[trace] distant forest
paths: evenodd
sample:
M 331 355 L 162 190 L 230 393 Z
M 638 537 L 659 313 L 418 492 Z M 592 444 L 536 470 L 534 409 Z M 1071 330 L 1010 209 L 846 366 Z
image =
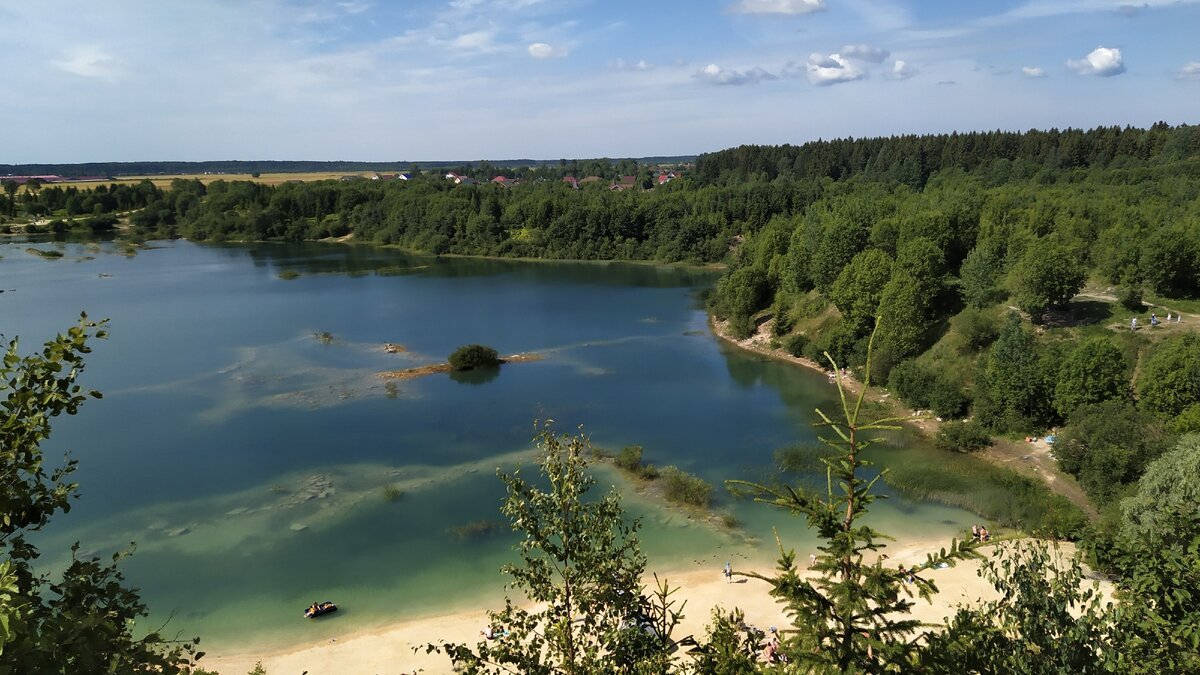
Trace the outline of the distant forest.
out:
M 547 160 L 513 159 L 481 161 L 392 161 L 388 162 L 236 160 L 190 162 L 184 161 L 110 162 L 58 164 L 0 164 L 0 180 L 6 175 L 57 175 L 65 178 L 205 174 L 300 173 L 426 171 L 439 169 L 454 170 L 471 175 L 476 171 L 488 167 L 508 169 L 523 167 L 553 167 L 566 165 L 569 161 L 578 165 L 582 160 Z M 693 163 L 696 156 L 664 156 L 627 159 L 637 165 L 661 165 Z M 599 161 L 607 165 L 621 160 L 604 159 L 583 161 Z

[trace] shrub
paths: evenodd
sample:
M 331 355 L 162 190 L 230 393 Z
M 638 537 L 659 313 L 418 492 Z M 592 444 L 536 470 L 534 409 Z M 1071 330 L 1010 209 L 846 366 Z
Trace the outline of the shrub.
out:
M 469 344 L 458 348 L 450 355 L 449 362 L 452 369 L 456 371 L 463 371 L 478 368 L 496 367 L 502 363 L 496 350 L 486 346 L 477 344 Z
M 638 445 L 624 447 L 614 459 L 614 463 L 617 467 L 630 472 L 638 472 L 642 467 L 643 448 Z
M 1174 420 L 1171 425 L 1171 430 L 1177 434 L 1200 433 L 1200 403 L 1191 405 L 1183 410 Z
M 999 328 L 995 320 L 983 311 L 971 308 L 962 312 L 959 318 L 958 327 L 964 341 L 964 346 L 971 351 L 979 351 L 989 346 L 999 336 Z
M 661 474 L 665 484 L 665 490 L 664 495 L 667 500 L 688 505 L 700 507 L 707 507 L 711 502 L 713 488 L 711 484 L 699 477 L 684 471 L 674 466 L 667 466 L 662 469 Z
M 796 321 L 785 302 L 776 302 L 772 309 L 774 320 L 772 327 L 772 334 L 776 337 L 782 337 L 787 335 L 794 328 Z
M 904 403 L 914 409 L 927 409 L 931 407 L 930 394 L 935 382 L 935 376 L 923 366 L 912 360 L 908 360 L 896 365 L 891 371 L 888 382 L 889 386 Z
M 756 331 L 756 324 L 750 316 L 746 315 L 732 315 L 729 320 L 729 330 L 731 335 L 736 339 L 745 339 L 753 335 Z
M 810 341 L 805 335 L 797 334 L 787 336 L 784 340 L 783 346 L 786 351 L 793 356 L 799 357 L 804 356 Z
M 1130 286 L 1121 288 L 1118 293 L 1118 300 L 1122 307 L 1130 311 L 1137 312 L 1143 311 L 1145 307 L 1143 301 L 1143 291 L 1139 288 Z
M 971 421 L 951 421 L 942 425 L 935 440 L 935 446 L 942 450 L 967 453 L 976 451 L 991 445 L 991 438 L 984 428 L 978 423 Z
M 944 378 L 935 377 L 928 396 L 929 406 L 939 418 L 956 419 L 965 416 L 968 410 L 970 400 L 958 385 Z

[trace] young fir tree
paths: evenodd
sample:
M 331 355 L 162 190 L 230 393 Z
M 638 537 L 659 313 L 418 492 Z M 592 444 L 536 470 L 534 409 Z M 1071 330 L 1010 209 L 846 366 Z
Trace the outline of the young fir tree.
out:
M 836 422 L 818 409 L 819 425 L 833 430 L 837 438 L 820 440 L 837 452 L 821 461 L 826 466 L 827 486 L 823 494 L 800 487 L 764 485 L 742 481 L 729 481 L 731 490 L 804 517 L 824 542 L 808 576 L 797 568 L 795 551 L 782 548 L 776 576 L 748 572 L 745 576 L 761 579 L 772 586 L 771 594 L 784 604 L 796 628 L 785 639 L 782 651 L 797 672 L 880 673 L 906 669 L 916 661 L 918 621 L 908 617 L 914 592 L 927 601 L 938 589 L 920 570 L 979 556 L 971 543 L 952 540 L 948 547 L 928 556 L 924 565 L 909 573 L 885 564 L 880 552 L 890 537 L 861 522 L 871 503 L 883 496 L 872 494 L 872 488 L 887 470 L 868 480 L 860 474 L 873 464 L 862 457 L 864 449 L 880 440 L 869 435 L 882 430 L 896 429 L 903 418 L 895 417 L 864 421 L 864 400 L 870 383 L 872 338 L 868 345 L 865 383 L 857 396 L 849 400 L 842 378 L 837 379 L 843 416 Z M 840 372 L 834 359 L 826 354 L 836 373 Z
M 517 546 L 522 561 L 502 568 L 512 578 L 508 586 L 521 590 L 530 607 L 518 606 L 509 597 L 503 610 L 489 612 L 490 626 L 502 634 L 479 641 L 474 647 L 464 644 L 427 645 L 427 651 L 444 651 L 459 671 L 467 673 L 519 673 L 527 675 L 614 673 L 667 673 L 670 668 L 671 633 L 682 617 L 670 596 L 674 592 L 663 581 L 646 598 L 640 580 L 647 563 L 635 534 L 639 523 L 626 521 L 615 491 L 595 500 L 586 497 L 596 481 L 586 473 L 589 442 L 585 436 L 555 436 L 547 425 L 536 438 L 541 453 L 541 481 L 550 484 L 547 491 L 516 473 L 499 473 L 509 490 L 501 509 L 524 539 Z

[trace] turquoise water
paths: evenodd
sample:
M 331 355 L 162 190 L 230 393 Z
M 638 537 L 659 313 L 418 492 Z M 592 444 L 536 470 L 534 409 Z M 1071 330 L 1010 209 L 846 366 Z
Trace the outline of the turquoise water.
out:
M 47 457 L 69 450 L 80 460 L 81 501 L 38 538 L 48 559 L 61 561 L 72 541 L 102 557 L 138 543 L 122 567 L 153 611 L 147 627 L 171 619 L 168 632 L 202 636 L 206 650 L 294 643 L 454 608 L 490 606 L 503 594 L 500 566 L 511 558 L 512 535 L 499 526 L 477 536 L 456 535 L 451 529 L 483 520 L 498 523 L 502 487 L 494 472 L 527 463 L 535 420 L 553 419 L 564 433 L 583 425 L 595 445 L 614 449 L 637 443 L 655 465 L 675 464 L 717 483 L 728 478 L 769 479 L 775 448 L 813 440 L 812 408 L 832 409 L 834 391 L 822 375 L 729 349 L 712 337 L 696 295 L 716 279 L 712 272 L 653 266 L 422 258 L 395 251 L 332 244 L 207 246 L 157 241 L 129 256 L 117 244 L 31 244 L 65 253 L 51 261 L 25 252 L 30 243 L 0 243 L 0 324 L 5 336 L 20 335 L 24 352 L 71 324 L 80 311 L 110 319 L 110 339 L 96 344 L 82 383 L 106 394 L 57 424 Z M 717 506 L 743 521 L 740 531 L 718 531 L 630 493 L 627 510 L 643 519 L 642 538 L 654 569 L 723 564 L 725 559 L 774 558 L 772 527 L 800 551 L 811 550 L 812 538 L 797 520 L 719 494 Z M 502 353 L 538 352 L 544 360 L 506 365 L 495 377 L 456 379 L 441 375 L 403 381 L 381 381 L 376 372 L 443 361 L 456 346 L 473 342 L 489 344 Z M 879 503 L 872 518 L 890 533 L 902 536 L 946 536 L 972 522 L 968 512 L 896 498 Z M 306 622 L 298 618 L 309 601 L 335 599 L 345 608 L 334 621 Z M 629 487 L 613 472 L 600 470 L 601 486 Z M 383 343 L 402 344 L 407 352 L 387 355 Z M 334 336 L 327 345 L 314 336 L 326 331 Z M 386 499 L 388 485 L 403 495 Z

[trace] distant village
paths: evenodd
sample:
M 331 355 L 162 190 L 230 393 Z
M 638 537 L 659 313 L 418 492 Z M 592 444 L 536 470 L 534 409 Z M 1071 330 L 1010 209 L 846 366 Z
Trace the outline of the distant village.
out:
M 608 180 L 607 190 L 615 191 L 638 190 L 646 191 L 665 184 L 682 176 L 682 170 L 663 170 L 652 176 L 647 185 L 645 180 L 640 180 L 638 176 L 624 175 Z M 444 174 L 444 179 L 458 185 L 478 185 L 486 182 L 505 188 L 515 187 L 525 182 L 520 178 L 513 178 L 503 175 L 497 175 L 488 181 L 484 181 L 458 172 L 451 171 Z M 341 176 L 340 180 L 344 182 L 363 180 L 397 180 L 406 181 L 414 179 L 412 173 L 375 173 L 368 176 L 354 174 Z M 606 179 L 596 175 L 590 175 L 585 177 L 565 176 L 561 180 L 573 189 L 578 190 L 585 186 L 605 183 Z M 542 183 L 546 178 L 539 178 L 535 180 Z

